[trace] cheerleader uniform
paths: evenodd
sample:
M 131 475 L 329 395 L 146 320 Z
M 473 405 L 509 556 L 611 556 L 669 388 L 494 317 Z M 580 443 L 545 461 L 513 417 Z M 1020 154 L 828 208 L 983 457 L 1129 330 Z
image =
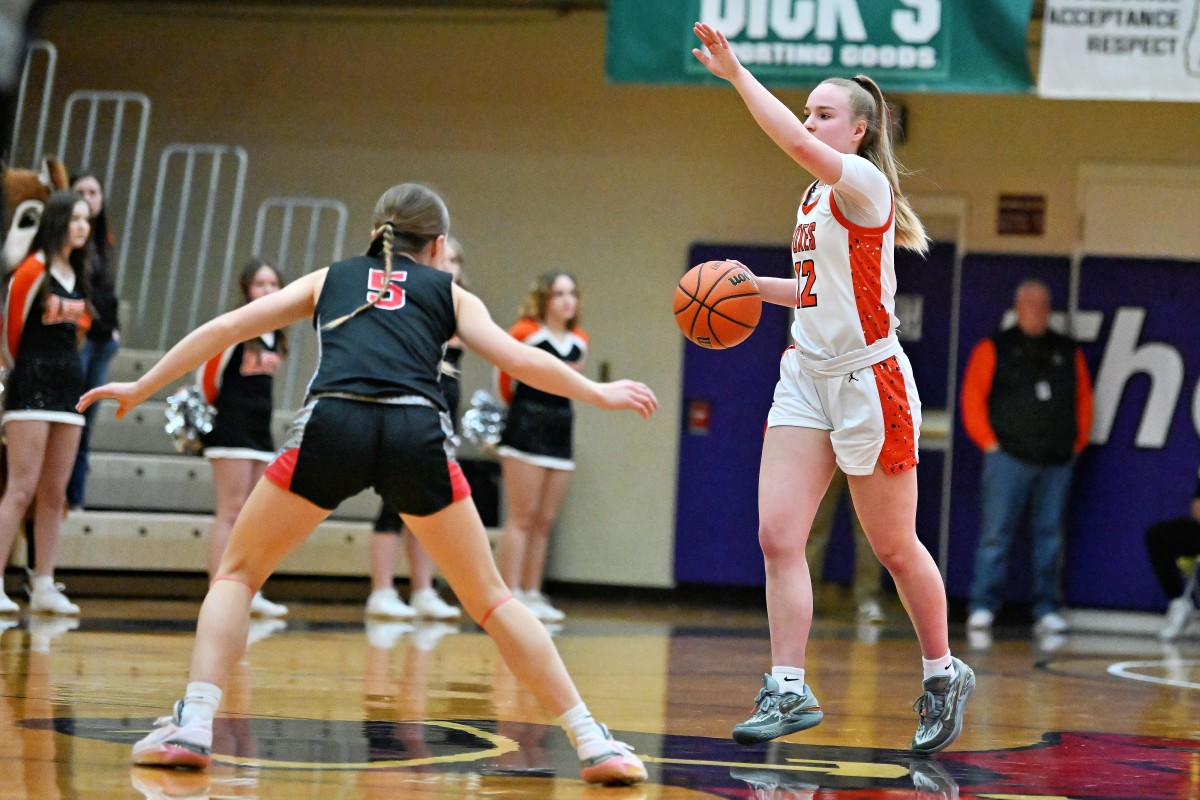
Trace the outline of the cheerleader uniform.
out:
M 570 471 L 575 469 L 573 458 L 573 409 L 569 399 L 544 392 L 517 382 L 504 372 L 499 375 L 499 392 L 509 406 L 497 453 L 546 468 Z M 545 351 L 569 364 L 577 364 L 587 356 L 588 338 L 582 328 L 577 327 L 569 331 L 560 339 L 538 320 L 523 318 L 517 322 L 509 332 L 517 340 Z
M 212 459 L 247 459 L 268 462 L 274 458 L 275 452 L 271 430 L 273 407 L 273 377 L 282 360 L 278 350 L 279 336 L 275 333 L 270 333 L 249 342 L 240 343 L 206 362 L 197 372 L 197 381 L 208 403 L 216 409 L 212 430 L 201 437 L 205 457 Z
M 78 345 L 80 332 L 85 332 L 91 324 L 85 296 L 71 269 L 47 269 L 44 255 L 39 252 L 27 257 L 12 275 L 5 305 L 5 344 L 13 364 L 5 389 L 3 422 L 14 420 L 38 420 L 84 426 L 84 416 L 74 409 L 83 391 L 83 380 Z

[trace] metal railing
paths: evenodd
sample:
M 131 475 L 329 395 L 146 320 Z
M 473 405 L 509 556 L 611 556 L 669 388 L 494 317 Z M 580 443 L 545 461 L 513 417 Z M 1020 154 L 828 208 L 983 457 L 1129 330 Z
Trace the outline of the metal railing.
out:
M 270 197 L 261 203 L 257 212 L 252 252 L 275 266 L 286 275 L 295 277 L 341 260 L 349 211 L 342 201 L 327 198 L 305 197 Z M 304 386 L 298 386 L 301 375 L 308 375 L 315 369 L 318 353 L 313 336 L 297 336 L 292 338 L 284 380 L 276 383 L 276 405 L 282 409 L 294 409 L 302 405 Z
M 125 205 L 124 223 L 119 231 L 120 245 L 114 280 L 119 292 L 128 260 L 151 109 L 150 99 L 144 94 L 133 92 L 80 90 L 70 94 L 65 103 L 58 144 L 58 157 L 75 172 L 91 170 L 101 177 L 104 185 L 106 206 L 112 209 L 122 197 Z M 122 162 L 123 146 L 127 137 L 126 116 L 130 107 L 139 116 L 131 161 Z M 78 118 L 85 120 L 82 133 L 73 132 L 73 122 Z
M 175 143 L 164 148 L 160 157 L 140 286 L 134 314 L 134 330 L 130 332 L 134 342 L 164 350 L 169 343 L 170 332 L 173 326 L 179 336 L 196 327 L 203 304 L 209 317 L 228 308 L 234 256 L 248 161 L 246 151 L 241 147 L 217 144 L 193 144 Z M 216 292 L 212 292 L 210 247 L 218 214 L 224 215 L 223 203 L 228 204 L 228 224 L 223 255 L 220 259 L 220 282 Z M 194 269 L 184 276 L 193 278 L 186 319 L 181 322 L 174 305 L 185 257 L 185 246 L 194 250 Z M 170 245 L 170 256 L 165 268 L 157 265 L 161 221 L 174 213 L 174 226 L 167 236 Z M 232 158 L 236 167 L 230 191 L 223 194 L 223 166 Z M 207 186 L 197 189 L 197 164 L 202 158 L 208 161 Z M 157 338 L 150 342 L 144 333 L 156 320 L 159 324 Z M 167 196 L 168 179 L 177 164 L 182 174 L 168 182 L 174 192 Z M 191 204 L 202 196 L 203 204 L 197 213 Z
M 42 40 L 34 40 L 28 44 L 18 90 L 11 142 L 8 157 L 10 163 L 15 165 L 25 163 L 31 168 L 37 168 L 42 157 L 50 107 L 50 103 L 57 63 L 57 50 L 52 43 Z M 34 72 L 34 63 L 38 53 L 45 54 L 45 64 L 42 74 L 42 87 L 40 103 L 38 109 L 36 131 L 30 158 L 26 161 L 22 162 L 20 148 L 23 123 L 26 115 L 26 105 L 30 80 Z

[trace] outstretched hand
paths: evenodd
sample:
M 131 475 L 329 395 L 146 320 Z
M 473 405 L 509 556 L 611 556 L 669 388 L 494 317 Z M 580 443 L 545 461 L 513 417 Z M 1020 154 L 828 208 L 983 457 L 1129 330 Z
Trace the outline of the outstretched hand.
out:
M 649 418 L 658 408 L 658 401 L 652 390 L 646 385 L 637 381 L 623 379 L 616 381 L 600 384 L 601 396 L 600 407 L 613 410 L 622 410 L 626 409 L 636 411 L 645 418 Z
M 119 406 L 116 412 L 116 418 L 121 419 L 130 410 L 146 400 L 146 395 L 140 390 L 137 383 L 109 383 L 90 390 L 83 395 L 76 406 L 76 410 L 82 413 L 92 404 L 103 399 L 113 399 L 118 401 Z
M 693 55 L 715 76 L 727 80 L 732 80 L 742 68 L 725 35 L 711 26 L 698 21 L 694 26 L 693 31 L 707 50 L 696 48 L 692 50 Z

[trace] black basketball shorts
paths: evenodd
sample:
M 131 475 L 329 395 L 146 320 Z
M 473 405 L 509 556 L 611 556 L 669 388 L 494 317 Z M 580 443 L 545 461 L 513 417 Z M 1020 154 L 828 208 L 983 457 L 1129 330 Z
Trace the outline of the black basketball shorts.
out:
M 432 514 L 470 495 L 470 487 L 453 455 L 452 428 L 448 415 L 428 405 L 402 405 L 326 396 L 312 399 L 295 415 L 286 445 L 265 472 L 266 479 L 316 505 L 330 510 L 367 488 L 374 488 L 384 501 L 403 514 L 422 516 Z

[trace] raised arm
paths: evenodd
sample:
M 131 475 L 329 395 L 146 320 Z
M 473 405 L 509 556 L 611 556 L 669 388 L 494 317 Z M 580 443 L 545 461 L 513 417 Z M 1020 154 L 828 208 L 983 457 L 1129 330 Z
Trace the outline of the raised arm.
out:
M 518 381 L 547 392 L 588 403 L 601 408 L 635 410 L 644 417 L 649 418 L 658 407 L 657 399 L 649 387 L 637 381 L 624 380 L 602 383 L 593 381 L 567 366 L 559 359 L 539 349 L 520 343 L 495 323 L 483 303 L 469 291 L 453 286 L 459 334 L 465 346 Z
M 77 405 L 77 410 L 82 411 L 99 399 L 116 399 L 120 405 L 116 413 L 118 419 L 163 387 L 195 370 L 213 356 L 238 343 L 281 328 L 312 315 L 327 271 L 323 269 L 297 280 L 280 290 L 217 317 L 201 326 L 183 338 L 137 381 L 130 383 L 110 383 L 86 392 Z
M 724 34 L 707 24 L 696 22 L 693 31 L 707 50 L 693 49 L 694 56 L 715 76 L 727 80 L 738 92 L 755 120 L 766 134 L 790 157 L 819 180 L 827 184 L 838 183 L 842 172 L 842 154 L 816 138 L 790 109 L 773 95 L 741 64 Z

